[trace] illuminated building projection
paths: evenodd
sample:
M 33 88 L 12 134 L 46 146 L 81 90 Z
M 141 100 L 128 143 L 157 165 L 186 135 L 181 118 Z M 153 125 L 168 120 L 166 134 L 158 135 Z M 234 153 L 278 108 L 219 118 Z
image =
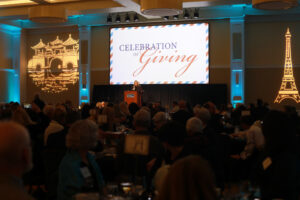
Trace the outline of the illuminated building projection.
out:
M 28 74 L 32 79 L 35 85 L 41 88 L 41 90 L 50 93 L 59 93 L 68 90 L 68 85 L 77 83 L 79 79 L 79 71 L 78 67 L 79 53 L 79 41 L 72 38 L 71 34 L 69 34 L 69 38 L 65 41 L 60 40 L 58 36 L 57 36 L 56 40 L 46 44 L 44 44 L 41 38 L 40 42 L 34 46 L 30 47 L 35 51 L 35 53 L 28 63 Z
M 286 37 L 286 51 L 285 58 L 284 73 L 280 89 L 274 103 L 280 103 L 285 99 L 289 99 L 287 98 L 293 99 L 296 103 L 300 103 L 300 98 L 299 93 L 296 86 L 295 81 L 293 74 L 293 67 L 291 53 L 291 35 L 288 27 L 285 37 Z

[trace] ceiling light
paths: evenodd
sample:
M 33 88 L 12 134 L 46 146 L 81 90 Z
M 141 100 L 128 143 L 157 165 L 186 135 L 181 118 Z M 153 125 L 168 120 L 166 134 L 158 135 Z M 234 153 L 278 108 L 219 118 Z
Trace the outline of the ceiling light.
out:
M 197 9 L 195 9 L 194 14 L 194 18 L 196 18 L 194 19 L 199 18 L 199 10 Z
M 190 17 L 189 14 L 188 10 L 185 10 L 183 18 L 186 19 L 188 19 Z
M 30 7 L 28 11 L 29 19 L 35 22 L 42 23 L 59 23 L 66 22 L 67 20 L 67 13 L 65 8 L 60 6 L 41 5 L 39 6 Z
M 296 0 L 252 0 L 252 4 L 254 8 L 268 10 L 283 10 L 288 9 L 294 7 L 298 5 L 298 1 Z
M 130 22 L 130 18 L 129 14 L 126 14 L 125 20 L 126 22 Z
M 107 19 L 107 23 L 112 23 L 112 16 L 110 15 L 108 15 Z
M 134 16 L 134 20 L 135 22 L 139 21 L 138 15 L 136 13 Z
M 117 15 L 116 18 L 116 22 L 119 23 L 121 22 L 121 18 L 120 15 Z
M 146 15 L 159 16 L 170 16 L 182 14 L 182 0 L 140 0 L 141 8 L 141 12 Z

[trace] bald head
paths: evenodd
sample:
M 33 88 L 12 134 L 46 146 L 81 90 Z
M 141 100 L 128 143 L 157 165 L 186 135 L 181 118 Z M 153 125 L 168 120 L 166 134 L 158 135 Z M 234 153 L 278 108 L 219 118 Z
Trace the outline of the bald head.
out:
M 9 174 L 10 173 L 13 175 L 19 176 L 21 175 L 32 167 L 31 149 L 30 144 L 30 138 L 28 133 L 26 129 L 22 126 L 14 122 L 0 122 L 0 172 L 5 172 Z

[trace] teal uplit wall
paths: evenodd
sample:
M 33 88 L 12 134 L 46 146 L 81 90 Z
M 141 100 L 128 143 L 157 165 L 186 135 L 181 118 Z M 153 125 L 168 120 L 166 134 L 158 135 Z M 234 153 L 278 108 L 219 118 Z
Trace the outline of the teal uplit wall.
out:
M 22 29 L 13 26 L 3 25 L 0 24 L 0 53 L 1 51 L 0 58 L 0 87 L 1 91 L 0 96 L 0 102 L 5 102 L 5 103 L 13 101 L 14 102 L 20 102 L 20 94 L 19 73 L 18 69 L 20 67 L 18 62 L 15 62 L 17 57 L 19 59 L 16 52 L 18 52 L 15 47 L 16 43 L 20 36 L 20 30 Z

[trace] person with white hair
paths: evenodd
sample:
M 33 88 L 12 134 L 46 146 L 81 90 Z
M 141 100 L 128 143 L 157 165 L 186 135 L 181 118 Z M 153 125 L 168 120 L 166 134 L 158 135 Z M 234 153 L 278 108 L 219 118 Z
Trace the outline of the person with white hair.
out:
M 187 122 L 186 127 L 187 135 L 189 136 L 193 136 L 199 133 L 202 133 L 203 129 L 203 125 L 202 121 L 198 118 L 197 117 L 194 117 L 190 118 Z
M 202 128 L 205 128 L 206 127 L 208 123 L 211 118 L 211 115 L 208 109 L 203 107 L 199 108 L 200 107 L 195 107 L 193 110 L 195 117 L 199 118 L 202 122 L 204 127 Z
M 104 185 L 102 174 L 99 167 L 94 158 L 88 151 L 93 148 L 97 145 L 98 131 L 98 126 L 92 121 L 87 119 L 85 120 L 80 120 L 74 123 L 70 128 L 66 138 L 66 145 L 69 149 L 61 162 L 59 169 L 58 199 L 59 200 L 71 200 L 73 196 L 79 193 L 86 192 L 101 192 Z
M 135 131 L 136 133 L 141 132 L 147 132 L 147 134 L 148 134 L 151 123 L 151 117 L 150 112 L 145 109 L 140 109 L 140 110 L 136 112 L 134 116 L 133 123 L 134 126 L 136 131 Z
M 22 175 L 30 170 L 33 167 L 32 160 L 31 144 L 29 135 L 26 129 L 22 126 L 14 122 L 0 122 L 0 193 L 1 199 L 10 200 L 27 200 L 34 199 L 24 190 L 22 183 Z
M 158 131 L 166 122 L 167 124 L 168 119 L 167 114 L 164 112 L 157 112 L 153 117 L 152 119 L 154 127 L 154 131 Z

